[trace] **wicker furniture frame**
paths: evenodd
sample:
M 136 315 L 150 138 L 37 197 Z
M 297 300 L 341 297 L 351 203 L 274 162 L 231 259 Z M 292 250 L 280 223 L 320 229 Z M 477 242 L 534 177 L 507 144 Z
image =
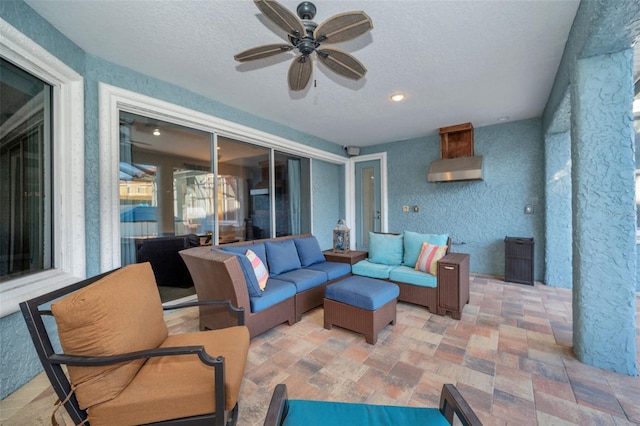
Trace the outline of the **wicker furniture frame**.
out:
M 397 298 L 392 300 L 375 310 L 370 310 L 364 309 L 330 299 L 324 298 L 324 328 L 330 330 L 335 325 L 356 332 L 363 334 L 367 343 L 376 345 L 379 332 L 389 324 L 395 325 L 396 321 L 396 314 Z
M 245 309 L 245 321 L 252 338 L 276 326 L 286 322 L 291 325 L 300 320 L 305 312 L 323 305 L 325 286 L 338 281 L 346 277 L 328 281 L 321 285 L 298 293 L 293 297 L 261 311 L 255 313 L 251 312 L 249 296 L 242 269 L 235 255 L 211 251 L 211 247 L 204 246 L 181 251 L 180 253 L 191 274 L 199 300 L 230 300 L 233 305 Z M 216 312 L 212 312 L 212 308 L 202 307 L 200 311 L 200 330 L 208 329 L 210 324 L 216 324 L 230 320 L 223 317 L 227 314 Z M 311 233 L 266 239 L 246 241 L 216 246 L 219 250 L 226 246 L 247 246 L 257 242 L 279 241 L 297 238 L 312 237 Z
M 71 384 L 63 366 L 67 365 L 86 366 L 98 366 L 116 364 L 137 359 L 192 354 L 196 354 L 204 364 L 213 366 L 215 374 L 215 405 L 218 416 L 214 413 L 178 419 L 169 419 L 155 424 L 170 425 L 235 425 L 238 417 L 238 403 L 229 413 L 225 412 L 226 391 L 225 386 L 225 361 L 223 357 L 215 357 L 207 354 L 203 346 L 192 346 L 150 349 L 131 353 L 99 357 L 90 357 L 56 353 L 43 318 L 53 316 L 48 306 L 51 302 L 87 286 L 114 272 L 110 271 L 20 303 L 20 308 L 35 348 L 44 370 L 59 400 L 64 401 L 64 407 L 75 424 L 81 424 L 87 420 L 87 412 L 81 409 L 76 398 L 71 389 Z M 244 311 L 233 307 L 228 301 L 211 301 L 207 302 L 193 302 L 163 307 L 163 311 L 203 305 L 215 306 L 228 312 L 229 316 L 235 318 L 235 325 L 244 325 Z
M 444 384 L 441 393 L 439 407 L 439 411 L 449 424 L 453 424 L 455 419 L 465 426 L 482 426 L 482 423 L 464 398 L 453 384 Z M 275 388 L 265 419 L 264 426 L 279 426 L 283 425 L 287 415 L 289 407 L 289 402 L 286 385 L 282 384 L 278 384 Z M 403 425 L 401 419 L 395 419 L 398 425 Z M 336 419 L 336 423 L 340 423 L 340 419 Z

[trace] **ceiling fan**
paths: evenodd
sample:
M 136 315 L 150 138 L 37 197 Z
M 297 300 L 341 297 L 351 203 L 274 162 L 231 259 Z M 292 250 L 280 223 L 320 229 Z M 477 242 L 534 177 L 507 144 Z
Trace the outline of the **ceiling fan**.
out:
M 311 54 L 315 51 L 317 59 L 332 71 L 340 75 L 353 80 L 358 80 L 365 76 L 367 70 L 361 62 L 348 53 L 336 48 L 321 48 L 321 44 L 339 43 L 353 39 L 371 30 L 374 26 L 371 20 L 363 11 L 357 11 L 341 13 L 329 18 L 319 25 L 312 21 L 316 13 L 316 8 L 314 4 L 308 1 L 301 2 L 296 9 L 298 17 L 275 0 L 254 0 L 255 4 L 266 17 L 288 34 L 290 44 L 271 44 L 258 46 L 239 53 L 234 56 L 235 60 L 241 62 L 262 59 L 295 49 L 299 50 L 300 56 L 295 57 L 289 68 L 288 75 L 288 82 L 290 90 L 295 91 L 303 90 L 310 81 L 313 68 Z

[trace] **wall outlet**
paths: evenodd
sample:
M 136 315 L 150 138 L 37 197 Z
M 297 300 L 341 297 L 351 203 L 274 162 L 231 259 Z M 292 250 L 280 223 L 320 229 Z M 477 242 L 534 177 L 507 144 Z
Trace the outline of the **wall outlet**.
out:
M 409 212 L 409 206 L 407 205 L 403 206 L 402 207 L 402 211 L 405 212 Z

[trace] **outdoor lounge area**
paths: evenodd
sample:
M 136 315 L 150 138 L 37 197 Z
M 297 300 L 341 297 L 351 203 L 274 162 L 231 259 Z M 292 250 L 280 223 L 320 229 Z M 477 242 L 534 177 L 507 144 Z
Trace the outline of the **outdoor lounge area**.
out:
M 61 424 L 180 424 L 189 421 L 229 426 L 264 425 L 272 396 L 278 396 L 276 421 L 299 418 L 298 400 L 367 410 L 373 405 L 449 418 L 446 406 L 467 406 L 484 425 L 640 425 L 640 4 L 637 0 L 423 1 L 259 0 L 171 1 L 1 0 L 0 9 L 0 424 Z
M 442 384 L 453 382 L 485 425 L 517 424 L 522 425 L 630 425 L 640 423 L 640 411 L 636 397 L 640 392 L 639 378 L 609 372 L 580 363 L 571 352 L 571 291 L 537 284 L 533 287 L 472 275 L 470 304 L 465 307 L 461 320 L 429 313 L 424 307 L 405 303 L 398 303 L 397 324 L 383 329 L 376 346 L 368 345 L 360 335 L 335 327 L 331 330 L 324 329 L 322 308 L 315 309 L 293 326 L 281 325 L 251 340 L 245 376 L 240 391 L 238 425 L 262 426 L 276 384 L 285 383 L 291 398 L 422 407 L 437 407 Z M 0 407 L 2 425 L 48 424 L 55 398 L 46 378 L 41 374 L 10 397 L 2 401 Z M 197 307 L 167 318 L 170 334 L 198 330 Z M 62 409 L 58 417 L 68 419 Z

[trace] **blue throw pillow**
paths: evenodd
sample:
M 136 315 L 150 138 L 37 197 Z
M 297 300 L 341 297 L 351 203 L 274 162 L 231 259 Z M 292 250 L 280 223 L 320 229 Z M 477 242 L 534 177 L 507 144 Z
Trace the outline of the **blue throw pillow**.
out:
M 448 238 L 448 234 L 422 234 L 415 232 L 404 230 L 404 255 L 402 264 L 406 266 L 415 267 L 417 261 L 421 251 L 423 242 L 426 242 L 432 245 L 443 246 L 447 245 Z
M 294 242 L 297 250 L 300 261 L 302 267 L 306 267 L 315 264 L 325 262 L 325 258 L 317 240 L 314 236 L 309 237 L 299 238 L 294 238 Z
M 234 255 L 238 258 L 247 286 L 248 292 L 250 297 L 258 297 L 262 296 L 262 292 L 250 261 L 244 254 L 235 251 L 229 250 L 220 250 L 213 247 L 212 251 L 220 252 L 226 254 Z M 244 252 L 246 252 L 248 246 L 245 246 Z
M 267 255 L 267 259 L 269 267 L 270 276 L 278 275 L 290 271 L 301 268 L 301 265 L 297 250 L 293 239 L 277 241 L 268 241 L 264 243 Z
M 373 263 L 389 265 L 400 265 L 403 260 L 403 235 L 385 234 L 381 234 L 370 232 L 369 235 L 368 260 Z

